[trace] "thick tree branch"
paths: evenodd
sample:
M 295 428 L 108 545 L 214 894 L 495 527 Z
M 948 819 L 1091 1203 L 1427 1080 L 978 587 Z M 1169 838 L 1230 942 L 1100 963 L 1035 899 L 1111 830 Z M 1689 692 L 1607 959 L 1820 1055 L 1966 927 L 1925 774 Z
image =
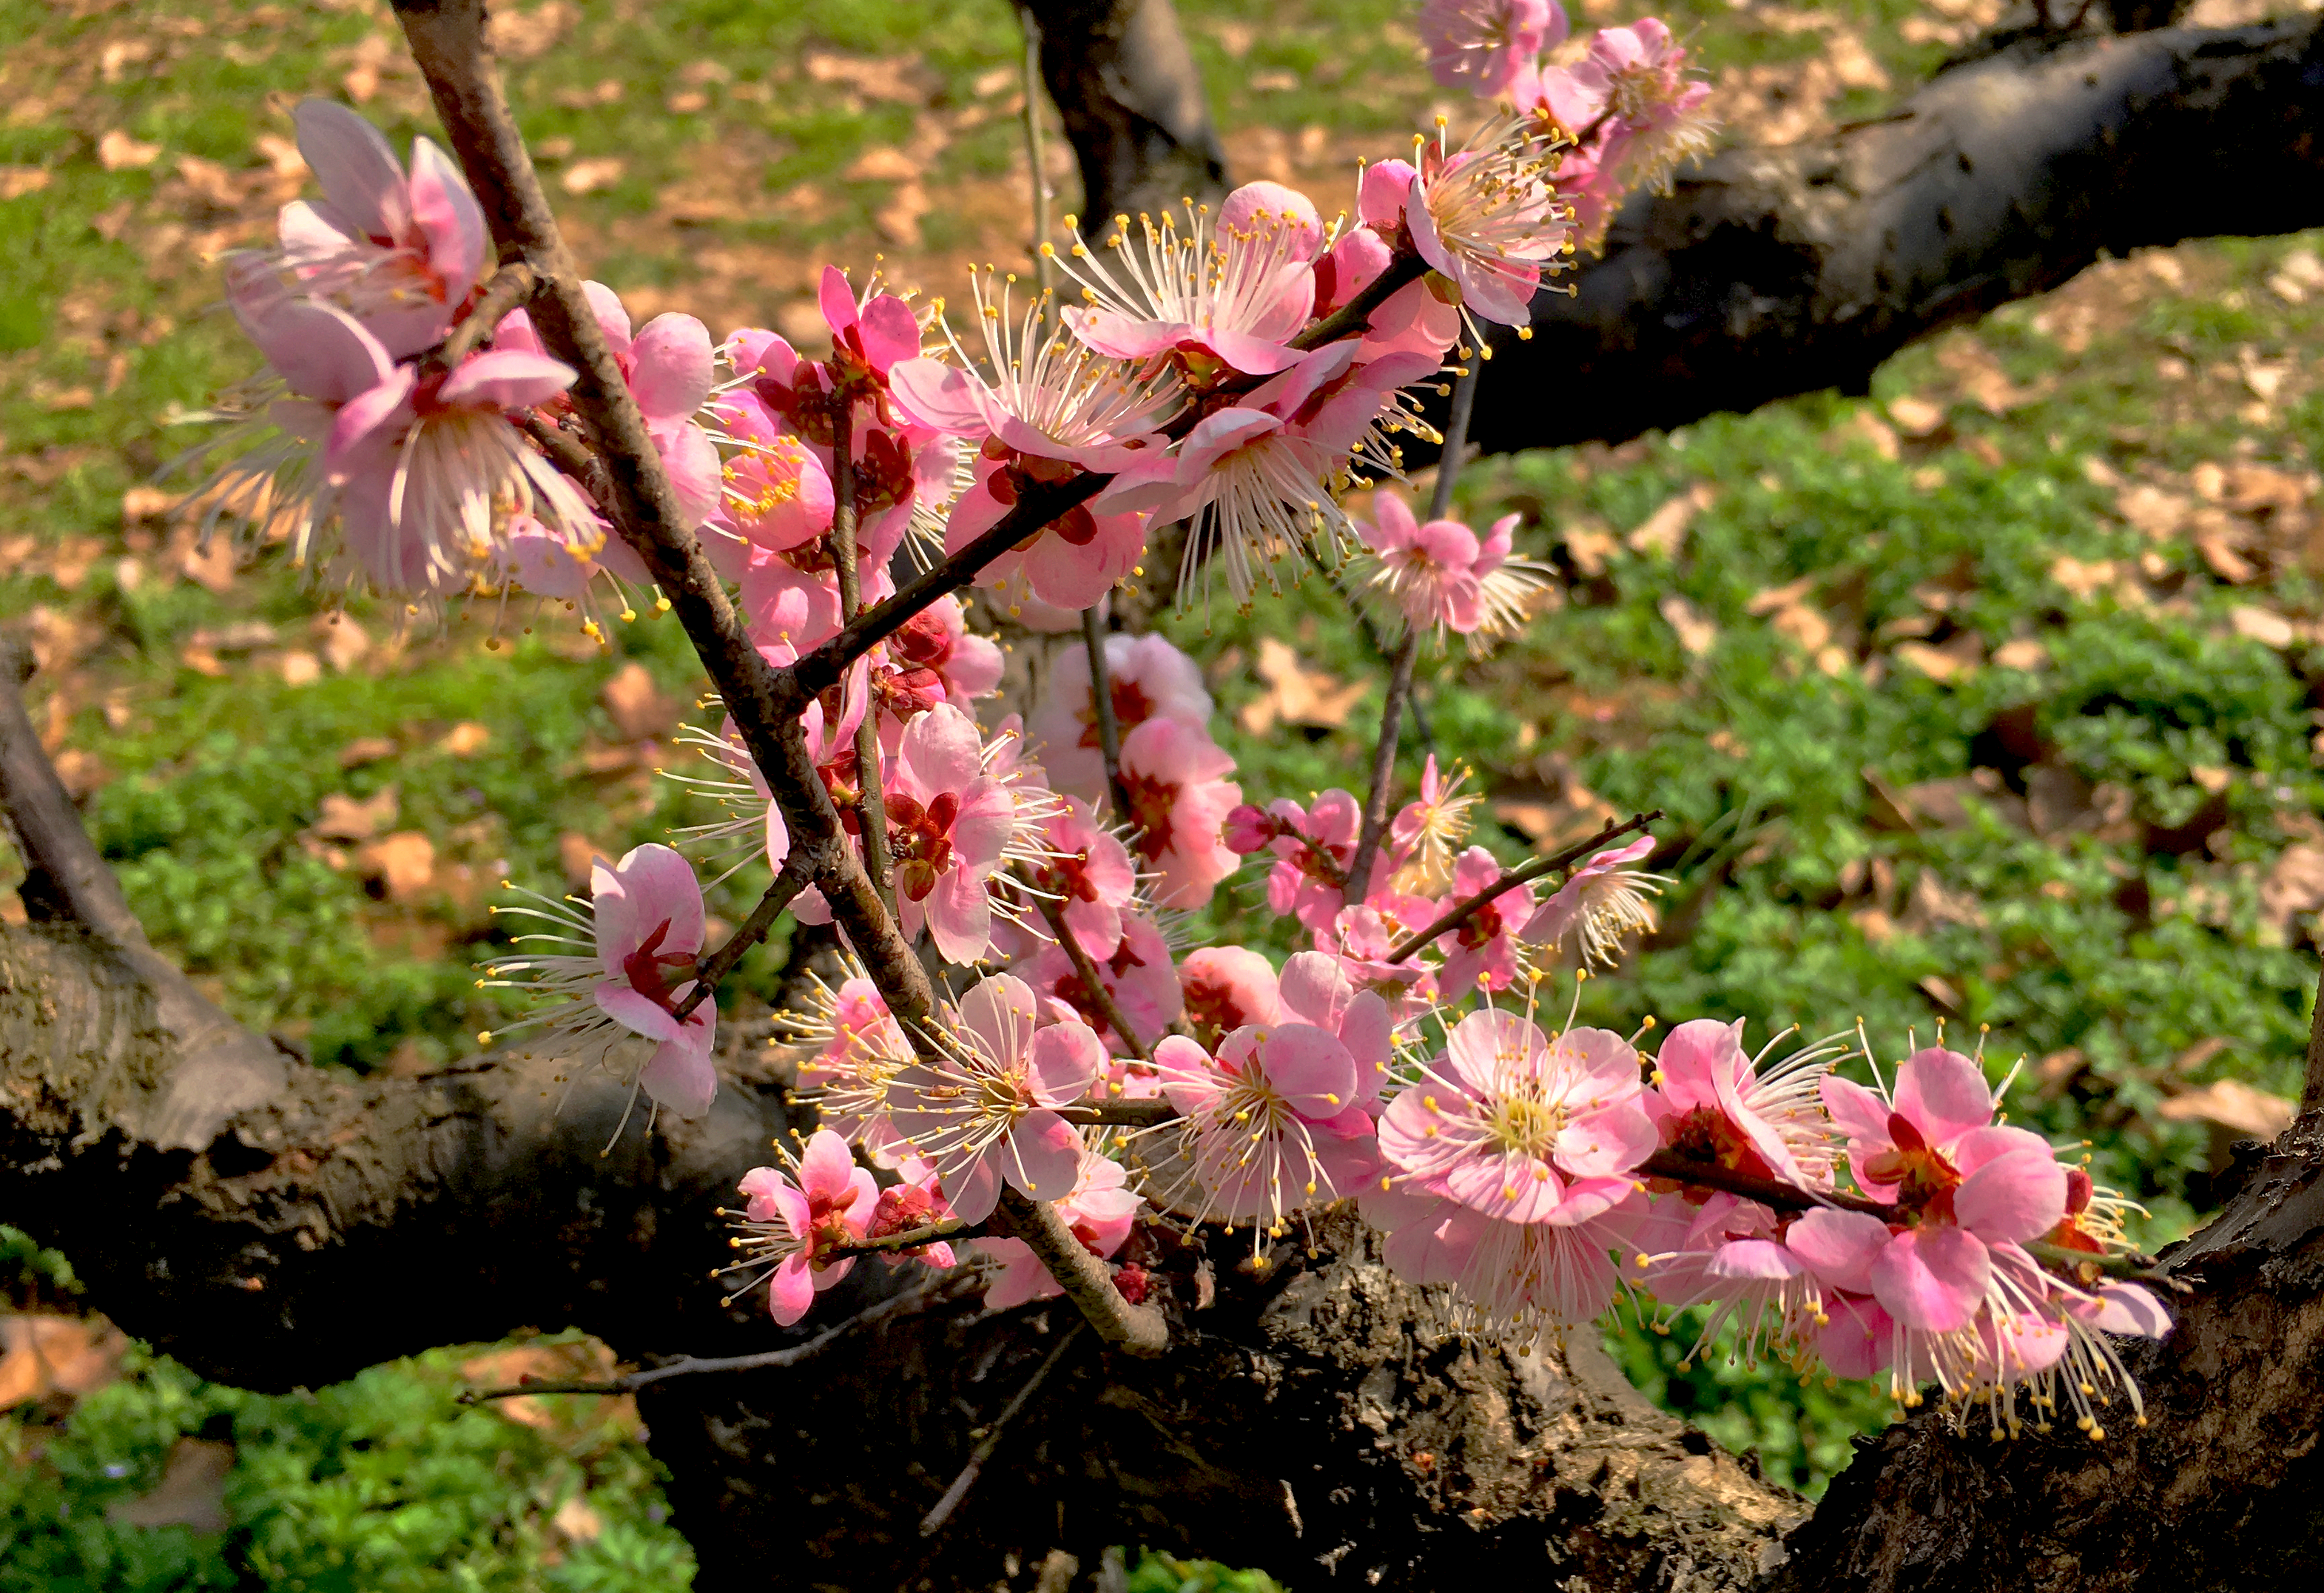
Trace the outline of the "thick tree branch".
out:
M 1159 213 L 1190 197 L 1202 203 L 1223 192 L 1227 183 L 1223 151 L 1212 122 L 1202 84 L 1169 0 L 1026 0 L 1022 8 L 1038 26 L 1041 69 L 1079 164 L 1084 189 L 1082 214 L 1102 222 L 1120 213 Z
M 1535 299 L 1533 338 L 1500 344 L 1481 392 L 1475 437 L 1491 451 L 1626 437 L 1831 386 L 1861 393 L 1878 364 L 1912 340 L 2064 282 L 2102 254 L 2203 236 L 2280 234 L 2324 223 L 2324 21 L 2309 16 L 2229 30 L 2172 29 L 2123 37 L 2031 37 L 1943 73 L 1883 117 L 1784 149 L 1730 149 L 1679 175 L 1672 196 L 1637 195 L 1614 223 L 1603 255 Z M 1553 401 L 1545 395 L 1587 391 L 1588 403 Z

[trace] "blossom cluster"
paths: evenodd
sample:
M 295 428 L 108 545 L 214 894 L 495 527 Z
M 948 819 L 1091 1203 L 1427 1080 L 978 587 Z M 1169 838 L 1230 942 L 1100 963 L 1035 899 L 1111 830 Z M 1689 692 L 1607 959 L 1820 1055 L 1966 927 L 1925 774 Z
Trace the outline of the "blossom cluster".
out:
M 324 576 L 426 603 L 524 595 L 586 611 L 610 594 L 629 619 L 652 581 L 570 460 L 584 437 L 561 318 L 584 302 L 644 422 L 682 515 L 768 664 L 792 667 L 942 559 L 975 559 L 973 594 L 921 597 L 800 714 L 807 759 L 899 941 L 944 975 L 936 1011 L 899 1013 L 859 962 L 786 1022 L 821 1127 L 741 1183 L 737 1269 L 788 1325 L 858 1261 L 982 1269 L 995 1309 L 1059 1293 L 1031 1248 L 988 1228 L 1008 1191 L 1047 1206 L 1135 1303 L 1176 1286 L 1146 1232 L 1212 1223 L 1247 1237 L 1255 1265 L 1338 1207 L 1378 1228 L 1388 1266 L 1483 1325 L 1557 1331 L 1599 1316 L 1626 1287 L 1737 1323 L 1746 1350 L 1987 1402 L 1997 1427 L 2048 1421 L 2062 1398 L 2097 1434 L 2102 1386 L 2127 1383 L 2106 1334 L 2164 1331 L 2161 1306 L 2122 1271 L 2121 1202 L 1999 1111 L 1977 1058 L 1919 1048 L 1882 1088 L 1840 1078 L 1833 1045 L 1764 1069 L 1733 1023 L 1681 1022 L 1649 1055 L 1636 1036 L 1539 1019 L 1549 984 L 1602 972 L 1657 921 L 1643 819 L 1549 867 L 1508 868 L 1473 836 L 1467 772 L 1428 758 L 1410 801 L 1342 789 L 1246 796 L 1199 665 L 1162 635 L 1106 630 L 1108 595 L 1139 576 L 1156 528 L 1184 521 L 1181 596 L 1218 573 L 1244 604 L 1293 557 L 1342 572 L 1410 638 L 1456 633 L 1478 649 L 1518 628 L 1547 572 L 1516 555 L 1517 520 L 1419 520 L 1396 488 L 1402 436 L 1433 438 L 1421 400 L 1485 355 L 1483 322 L 1523 330 L 1545 279 L 1600 237 L 1615 200 L 1700 145 L 1702 87 L 1659 22 L 1604 30 L 1570 52 L 1554 0 L 1429 0 L 1421 24 L 1439 80 L 1509 102 L 1470 139 L 1437 134 L 1361 172 L 1350 221 L 1271 181 L 1158 216 L 1117 216 L 1040 252 L 1063 296 L 985 267 L 957 307 L 822 274 L 830 353 L 816 358 L 772 331 L 630 314 L 603 285 L 489 318 L 484 216 L 456 169 L 425 139 L 401 162 L 374 128 L 337 106 L 300 106 L 300 144 L 326 198 L 285 207 L 277 248 L 229 258 L 228 300 L 269 366 L 234 402 L 248 447 L 228 463 L 215 503 L 280 524 Z M 776 794 L 732 719 L 688 732 L 715 771 L 692 783 L 724 815 L 594 868 L 587 899 L 514 895 L 515 936 L 479 981 L 547 998 L 517 1029 L 537 1048 L 614 1068 L 658 1111 L 700 1117 L 716 1095 L 719 1012 L 705 887 L 758 861 L 788 880 L 801 793 Z M 1251 944 L 1189 945 L 1187 916 L 1225 889 L 1260 896 L 1296 948 L 1279 962 Z M 1020 683 L 978 611 L 1031 633 L 1090 629 Z M 800 923 L 832 923 L 829 865 L 788 899 Z

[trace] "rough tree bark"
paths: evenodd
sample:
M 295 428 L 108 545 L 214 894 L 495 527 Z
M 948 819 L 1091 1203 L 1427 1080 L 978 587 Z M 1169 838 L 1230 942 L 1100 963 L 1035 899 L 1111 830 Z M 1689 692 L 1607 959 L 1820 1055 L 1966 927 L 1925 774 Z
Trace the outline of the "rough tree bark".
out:
M 1169 0 L 1020 0 L 1020 13 L 1038 35 L 1042 74 L 1077 160 L 1084 184 L 1083 214 L 1100 220 L 1120 213 L 1159 213 L 1189 196 L 1206 198 L 1224 189 L 1226 162 L 1197 71 Z
M 2324 18 L 2306 17 L 2226 30 L 2171 29 L 2126 36 L 2028 37 L 1942 73 L 1886 116 L 1785 149 L 1732 149 L 1679 176 L 1671 196 L 1638 195 L 1614 222 L 1604 253 L 1571 278 L 1575 294 L 1543 293 L 1534 304 L 1534 337 L 1505 342 L 1485 371 L 1473 435 L 1488 451 L 1615 439 L 1827 387 L 1862 392 L 1878 364 L 1912 340 L 2061 284 L 2106 253 L 2212 235 L 2276 234 L 2324 224 Z
M 1266 1567 L 1293 1581 L 1436 1590 L 1514 1571 L 1575 1588 L 1962 1589 L 2129 1586 L 2160 1566 L 2183 1587 L 2291 1587 L 2313 1575 L 2324 1502 L 2313 1439 L 2323 1395 L 2324 1118 L 2308 1117 L 2286 1137 L 2221 1219 L 2172 1260 L 2199 1287 L 2172 1337 L 2140 1358 L 2155 1422 L 2096 1450 L 2078 1439 L 1991 1446 L 1924 1414 L 1876 1440 L 1803 1525 L 1800 1503 L 1638 1398 L 1591 1346 L 1529 1355 L 1448 1331 L 1439 1301 L 1389 1276 L 1360 1228 L 1342 1216 L 1252 1271 L 1243 1238 L 1139 1238 L 1174 1322 L 1171 1354 L 1145 1361 L 1077 1340 L 1001 1437 L 989 1474 L 936 1533 L 916 1526 L 1073 1316 L 1061 1306 L 990 1314 L 944 1294 L 837 1340 L 807 1368 L 667 1380 L 641 1401 L 706 1593 L 768 1583 L 856 1588 L 1025 1585 L 1048 1552 L 1138 1542 Z M 181 1099 L 219 1040 L 210 1017 L 180 1029 L 167 976 L 76 921 L 0 927 L 0 1217 L 71 1253 L 98 1308 L 208 1377 L 263 1389 L 317 1384 L 423 1346 L 567 1322 L 599 1333 L 626 1359 L 748 1351 L 783 1340 L 751 1303 L 727 1309 L 706 1275 L 724 1252 L 715 1207 L 786 1122 L 779 1080 L 731 1051 L 712 1117 L 647 1138 L 634 1122 L 606 1157 L 626 1091 L 507 1053 L 420 1080 L 357 1080 L 289 1061 L 266 1100 L 218 1115 L 199 1144 L 163 1141 L 155 1103 Z M 107 883 L 38 756 L 29 724 L 0 704 L 0 770 L 43 912 Z M 918 1280 L 865 1262 L 816 1316 L 826 1326 Z
M 1528 1357 L 1447 1333 L 1437 1301 L 1389 1277 L 1354 1224 L 1327 1220 L 1312 1256 L 1286 1247 L 1264 1274 L 1240 1268 L 1240 1240 L 1141 1238 L 1175 1321 L 1171 1355 L 1142 1362 L 1077 1339 L 1004 1432 L 987 1474 L 939 1532 L 916 1526 L 1071 1319 L 1061 1308 L 984 1314 L 967 1298 L 936 1296 L 834 1343 L 808 1369 L 670 1379 L 642 1397 L 704 1588 L 1024 1585 L 1048 1550 L 1138 1541 L 1269 1568 L 1292 1581 L 1435 1589 L 1510 1573 L 1587 1588 L 2292 1587 L 2313 1582 L 2324 1507 L 2314 1437 L 2324 1398 L 2324 1116 L 2310 1114 L 2276 1145 L 2220 1220 L 2171 1259 L 2197 1287 L 2172 1337 L 2138 1358 L 2154 1421 L 2108 1441 L 1958 1438 L 1930 1412 L 1872 1441 L 1814 1515 L 1638 1398 L 1589 1346 Z M 783 1341 L 754 1307 L 725 1308 L 706 1274 L 726 1255 L 715 1208 L 788 1123 L 779 1078 L 730 1052 L 719 1103 L 705 1122 L 615 1136 L 624 1091 L 509 1053 L 420 1080 L 360 1080 L 298 1064 L 230 1023 L 150 949 L 72 818 L 10 689 L 0 693 L 0 792 L 28 870 L 29 926 L 0 926 L 0 1217 L 71 1253 L 97 1306 L 206 1375 L 258 1388 L 316 1384 L 423 1345 L 571 1323 L 601 1334 L 626 1358 L 739 1352 Z M 2034 253 L 2300 225 L 2318 74 L 2312 23 L 2024 51 L 1948 75 L 1874 156 L 1867 128 L 1838 134 L 1822 155 L 1751 156 L 1627 218 L 1598 314 L 1645 327 L 1589 368 L 1595 386 L 1677 387 L 1721 381 L 1723 343 L 1812 345 L 1814 386 L 1870 365 L 1914 329 L 2054 281 Z M 1135 148 L 1157 126 L 1198 147 L 1165 83 L 1137 122 L 1093 111 L 1076 149 Z M 1747 299 L 1687 298 L 1677 284 L 1711 281 L 1715 248 L 1766 267 Z M 911 1281 L 866 1262 L 815 1319 L 825 1326 Z M 2155 96 L 2191 84 L 2194 102 L 2177 164 L 2131 123 L 2171 115 Z M 2134 180 L 2100 180 L 2097 149 L 2136 172 L 2159 231 L 2125 230 Z M 2222 146 L 2261 174 L 2239 184 L 2189 162 Z M 2042 90 L 2013 120 L 1993 109 L 2020 82 Z M 1849 270 L 1877 290 L 1869 309 L 1835 291 Z M 1765 385 L 1711 393 L 1711 407 L 1758 401 Z M 1862 218 L 1897 217 L 1895 244 Z

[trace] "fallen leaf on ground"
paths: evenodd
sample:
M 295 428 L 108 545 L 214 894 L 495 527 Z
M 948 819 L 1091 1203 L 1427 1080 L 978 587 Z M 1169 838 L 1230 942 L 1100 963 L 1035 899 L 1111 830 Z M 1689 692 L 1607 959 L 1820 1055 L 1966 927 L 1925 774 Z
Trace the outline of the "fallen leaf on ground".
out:
M 1331 728 L 1340 727 L 1369 689 L 1366 682 L 1343 683 L 1327 672 L 1308 668 L 1288 646 L 1270 637 L 1259 640 L 1255 671 L 1268 689 L 1241 708 L 1238 718 L 1249 732 L 1260 735 L 1277 723 Z
M 1658 603 L 1658 610 L 1675 632 L 1683 650 L 1691 657 L 1699 657 L 1708 652 L 1716 642 L 1719 635 L 1718 626 L 1686 599 L 1675 594 L 1667 594 Z
M 611 187 L 621 180 L 626 170 L 626 161 L 615 157 L 602 157 L 576 161 L 566 170 L 559 180 L 561 188 L 568 194 L 580 196 Z
M 469 721 L 458 723 L 438 743 L 439 750 L 455 758 L 471 757 L 490 744 L 491 732 L 488 727 L 478 722 Z
M 2209 1123 L 2255 1139 L 2272 1141 L 2288 1127 L 2296 1112 L 2292 1101 L 2262 1091 L 2241 1081 L 2227 1078 L 2158 1103 L 2157 1115 L 2169 1121 L 2197 1121 Z
M 331 793 L 321 798 L 319 817 L 308 832 L 322 840 L 356 842 L 368 840 L 394 822 L 398 813 L 397 787 L 390 784 L 370 798 L 359 801 L 344 794 Z
M 869 99 L 918 105 L 927 103 L 929 97 L 927 70 L 916 57 L 863 58 L 844 56 L 833 51 L 811 49 L 803 57 L 807 74 L 815 83 L 842 83 Z
M 58 1392 L 77 1396 L 95 1392 L 114 1380 L 126 1340 L 106 1319 L 27 1312 L 0 1316 L 0 1410 Z
M 96 754 L 82 749 L 68 747 L 59 751 L 52 760 L 60 783 L 76 801 L 86 800 L 115 778 L 114 771 Z
M 1895 658 L 1939 682 L 1950 682 L 1973 674 L 1982 658 L 1982 640 L 1976 633 L 1965 631 L 1940 647 L 1912 641 L 1899 643 L 1891 650 Z
M 2324 907 L 2324 847 L 2305 843 L 2293 844 L 2279 854 L 2260 889 L 2261 919 L 2280 935 L 2288 935 L 2296 916 Z
M 842 174 L 851 180 L 909 181 L 920 175 L 919 167 L 902 152 L 891 147 L 882 146 L 865 151 Z
M 322 664 L 316 655 L 303 649 L 291 649 L 281 654 L 276 663 L 285 684 L 293 687 L 314 684 L 322 677 Z
M 363 846 L 355 855 L 367 873 L 380 879 L 389 900 L 407 901 L 425 891 L 433 882 L 435 871 L 435 847 L 428 836 L 415 830 L 395 833 Z
M 568 0 L 546 0 L 545 4 L 521 11 L 493 6 L 487 22 L 486 37 L 494 53 L 503 58 L 523 60 L 535 59 L 549 52 L 579 18 L 578 7 Z
M 370 649 L 370 638 L 359 623 L 343 613 L 318 616 L 309 631 L 319 642 L 322 655 L 335 671 L 345 674 Z
M 665 734 L 676 727 L 683 710 L 680 703 L 662 693 L 649 669 L 632 660 L 622 665 L 601 687 L 600 698 L 621 734 L 634 741 Z
M 1906 395 L 1891 401 L 1886 408 L 1897 430 L 1906 436 L 1916 438 L 1930 436 L 1944 424 L 1944 410 L 1938 405 L 1921 398 Z
M 2034 638 L 2019 638 L 2005 643 L 1996 649 L 1992 655 L 1992 661 L 1997 667 L 2026 671 L 2038 670 L 2049 662 L 2049 650 L 2045 643 Z
M 101 165 L 109 172 L 152 165 L 161 152 L 161 145 L 138 141 L 124 130 L 117 128 L 106 131 L 98 141 L 97 154 Z
M 1701 483 L 1668 499 L 1623 539 L 1632 550 L 1675 559 L 1693 519 L 1715 501 L 1719 490 L 1710 483 Z
M 393 739 L 382 736 L 356 738 L 341 750 L 338 760 L 341 769 L 350 769 L 394 757 L 400 749 Z M 326 798 L 327 806 L 333 798 Z
M 44 167 L 23 165 L 0 165 L 0 203 L 47 189 L 51 179 L 51 173 Z
M 224 1502 L 225 1483 L 237 1455 L 234 1444 L 181 1436 L 172 1446 L 159 1483 L 151 1493 L 108 1506 L 105 1517 L 111 1524 L 147 1527 L 182 1525 L 202 1534 L 221 1533 L 230 1525 Z
M 2295 628 L 2287 618 L 2270 610 L 2255 605 L 2238 605 L 2230 612 L 2229 620 L 2235 633 L 2274 649 L 2290 648 L 2297 638 Z
M 554 1514 L 551 1523 L 567 1538 L 579 1542 L 593 1542 L 602 1533 L 603 1523 L 597 1513 L 581 1496 L 576 1496 L 565 1500 Z

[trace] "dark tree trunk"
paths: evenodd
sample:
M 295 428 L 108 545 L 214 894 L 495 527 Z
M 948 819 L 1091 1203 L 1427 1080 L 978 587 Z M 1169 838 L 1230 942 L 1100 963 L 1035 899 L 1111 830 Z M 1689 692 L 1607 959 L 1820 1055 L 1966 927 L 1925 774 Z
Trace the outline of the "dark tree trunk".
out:
M 1194 64 L 1168 0 L 1020 0 L 1020 11 L 1039 34 L 1041 71 L 1075 154 L 1085 189 L 1083 207 L 1089 228 L 1119 213 L 1160 213 L 1189 197 L 1205 200 L 1224 190 L 1225 160 Z
M 2282 234 L 2324 222 L 2324 21 L 2306 16 L 2243 28 L 2021 41 L 1941 74 L 1886 116 L 1784 149 L 1731 149 L 1680 175 L 1671 196 L 1637 195 L 1614 223 L 1603 254 L 1568 279 L 1575 293 L 1545 292 L 1535 300 L 1533 338 L 1503 342 L 1484 373 L 1471 435 L 1489 451 L 1625 437 L 1829 386 L 1860 393 L 1881 362 L 1915 338 L 2064 282 L 2104 253 L 2213 235 Z

